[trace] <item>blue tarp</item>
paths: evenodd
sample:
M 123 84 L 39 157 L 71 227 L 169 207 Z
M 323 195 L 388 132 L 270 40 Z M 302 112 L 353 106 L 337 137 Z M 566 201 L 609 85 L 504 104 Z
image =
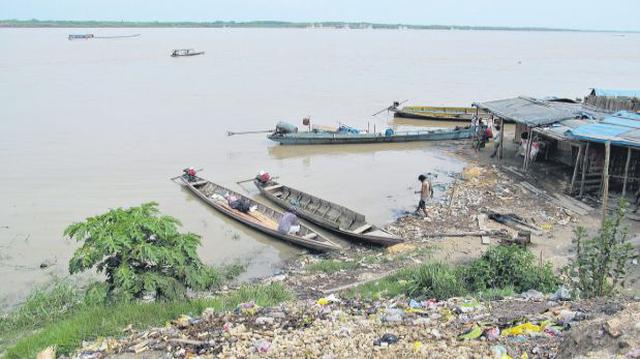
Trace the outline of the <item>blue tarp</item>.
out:
M 612 144 L 617 145 L 640 147 L 640 114 L 624 111 L 620 111 L 604 119 L 600 122 L 581 126 L 567 131 L 567 134 L 576 139 L 594 142 L 605 142 L 610 141 Z
M 635 97 L 640 98 L 640 90 L 620 89 L 612 89 L 592 88 L 593 92 L 596 96 L 617 97 Z

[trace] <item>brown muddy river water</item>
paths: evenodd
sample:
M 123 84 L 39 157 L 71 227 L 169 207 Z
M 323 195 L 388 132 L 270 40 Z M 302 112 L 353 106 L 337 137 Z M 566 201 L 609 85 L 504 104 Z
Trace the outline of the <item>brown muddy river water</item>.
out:
M 445 184 L 452 179 L 445 174 L 460 170 L 465 164 L 430 144 L 282 147 L 259 135 L 226 137 L 226 130 L 270 129 L 280 119 L 300 125 L 302 117 L 311 116 L 313 123 L 331 125 L 341 122 L 357 127 L 420 126 L 420 121 L 395 122 L 385 114 L 373 118 L 369 115 L 397 100 L 409 99 L 412 104 L 456 105 L 511 96 L 583 96 L 591 86 L 625 88 L 637 88 L 640 78 L 640 34 L 573 33 L 535 32 L 239 29 L 0 29 L 0 97 L 0 302 L 6 306 L 23 297 L 34 285 L 65 274 L 74 244 L 61 237 L 66 225 L 119 206 L 131 206 L 147 201 L 158 201 L 163 212 L 181 219 L 185 229 L 202 235 L 201 257 L 210 265 L 237 262 L 249 263 L 245 277 L 267 275 L 300 250 L 258 234 L 218 214 L 168 179 L 189 165 L 205 169 L 202 176 L 241 191 L 235 181 L 252 177 L 260 169 L 268 170 L 282 181 L 366 214 L 372 222 L 383 225 L 416 204 L 417 174 L 428 171 L 441 173 L 436 181 Z M 85 32 L 102 36 L 141 33 L 139 38 L 67 41 L 67 34 Z M 172 48 L 205 49 L 206 55 L 187 58 L 170 58 Z M 48 260 L 58 264 L 41 271 L 39 264 Z M 254 197 L 257 193 L 250 183 L 246 187 Z

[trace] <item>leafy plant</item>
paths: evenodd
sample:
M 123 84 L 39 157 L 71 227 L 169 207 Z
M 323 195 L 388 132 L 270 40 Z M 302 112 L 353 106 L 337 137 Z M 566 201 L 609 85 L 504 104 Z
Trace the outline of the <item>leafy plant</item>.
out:
M 520 292 L 532 289 L 548 292 L 555 290 L 559 282 L 553 271 L 550 263 L 536 264 L 536 257 L 527 249 L 516 245 L 504 246 L 500 245 L 492 247 L 463 270 L 463 278 L 469 290 L 474 291 L 484 291 L 488 289 L 512 287 L 515 291 Z
M 628 239 L 628 228 L 621 225 L 628 204 L 621 199 L 614 218 L 606 218 L 597 234 L 589 240 L 587 236 L 587 231 L 581 227 L 576 228 L 573 243 L 575 247 L 576 255 L 563 270 L 566 281 L 570 288 L 577 294 L 585 298 L 607 296 L 612 294 L 620 287 L 624 287 L 624 283 L 627 266 L 637 255 Z
M 430 263 L 418 267 L 416 271 L 412 273 L 409 288 L 409 294 L 412 295 L 418 294 L 439 299 L 446 299 L 452 297 L 464 295 L 466 291 L 464 284 L 461 279 L 457 270 L 451 268 L 445 264 L 439 263 Z
M 192 233 L 183 234 L 178 232 L 179 221 L 173 217 L 161 215 L 155 202 L 149 202 L 137 207 L 113 209 L 104 214 L 89 218 L 83 222 L 70 225 L 65 231 L 64 235 L 83 243 L 76 251 L 69 263 L 69 270 L 71 274 L 94 268 L 106 275 L 106 290 L 109 297 L 126 300 L 142 297 L 146 294 L 151 294 L 160 299 L 173 299 L 183 297 L 188 288 L 199 290 L 211 288 L 220 283 L 222 279 L 220 274 L 212 268 L 204 265 L 197 255 L 196 249 L 200 244 L 199 236 Z

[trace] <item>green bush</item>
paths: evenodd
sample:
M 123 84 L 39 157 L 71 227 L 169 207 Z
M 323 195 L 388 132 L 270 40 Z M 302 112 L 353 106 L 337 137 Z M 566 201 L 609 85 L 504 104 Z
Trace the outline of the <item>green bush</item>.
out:
M 556 289 L 559 283 L 549 262 L 541 265 L 536 264 L 536 257 L 525 248 L 516 245 L 506 246 L 493 246 L 479 258 L 462 270 L 462 277 L 469 291 L 484 291 L 488 289 L 511 287 L 517 292 L 535 289 L 544 292 L 550 292 Z
M 82 222 L 71 225 L 64 231 L 65 235 L 82 243 L 69 262 L 69 270 L 71 274 L 94 268 L 106 275 L 106 288 L 109 298 L 126 300 L 142 297 L 146 294 L 152 294 L 158 299 L 175 299 L 184 297 L 187 288 L 202 290 L 211 288 L 221 283 L 224 277 L 214 269 L 204 265 L 195 252 L 200 244 L 200 237 L 192 233 L 183 234 L 178 232 L 179 221 L 172 217 L 160 215 L 156 202 L 149 202 L 138 207 L 113 209 L 104 214 L 89 218 Z
M 409 295 L 423 295 L 430 298 L 445 299 L 452 297 L 460 296 L 466 294 L 466 290 L 463 282 L 460 277 L 459 271 L 451 268 L 445 264 L 439 263 L 429 263 L 418 267 L 411 275 L 409 289 Z
M 576 255 L 563 270 L 566 282 L 573 292 L 584 298 L 599 297 L 611 295 L 620 287 L 624 287 L 627 266 L 637 255 L 628 240 L 628 228 L 621 226 L 627 206 L 625 201 L 621 199 L 615 218 L 606 218 L 598 234 L 591 239 L 587 239 L 587 231 L 579 226 L 575 231 L 575 236 L 573 242 L 575 246 Z

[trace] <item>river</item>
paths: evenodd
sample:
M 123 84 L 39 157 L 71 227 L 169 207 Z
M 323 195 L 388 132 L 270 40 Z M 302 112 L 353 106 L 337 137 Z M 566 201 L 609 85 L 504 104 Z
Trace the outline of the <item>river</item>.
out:
M 267 170 L 284 182 L 365 213 L 372 222 L 383 225 L 416 204 L 417 174 L 430 171 L 439 173 L 438 184 L 452 181 L 446 174 L 461 169 L 465 164 L 430 143 L 303 147 L 280 147 L 260 135 L 226 137 L 225 131 L 270 129 L 281 119 L 301 126 L 302 118 L 309 115 L 313 123 L 327 125 L 342 123 L 363 128 L 407 127 L 425 125 L 419 121 L 396 122 L 386 113 L 371 118 L 372 114 L 396 100 L 409 99 L 412 104 L 457 105 L 519 95 L 581 97 L 592 87 L 635 88 L 640 81 L 640 34 L 545 32 L 269 29 L 0 29 L 0 107 L 0 304 L 9 306 L 24 297 L 33 286 L 67 274 L 67 262 L 76 244 L 62 237 L 65 226 L 115 207 L 136 205 L 148 201 L 157 201 L 162 211 L 183 221 L 183 230 L 202 234 L 201 258 L 210 265 L 238 262 L 248 264 L 244 279 L 273 273 L 283 261 L 301 252 L 297 249 L 261 235 L 219 215 L 169 180 L 185 167 L 204 168 L 202 176 L 235 189 L 244 190 L 234 182 L 254 176 L 259 169 Z M 140 33 L 138 38 L 67 41 L 67 34 L 85 32 L 103 36 Z M 207 51 L 204 56 L 170 58 L 171 49 L 191 47 Z M 44 261 L 57 263 L 44 271 L 38 267 Z M 256 197 L 258 192 L 249 183 L 243 187 Z

